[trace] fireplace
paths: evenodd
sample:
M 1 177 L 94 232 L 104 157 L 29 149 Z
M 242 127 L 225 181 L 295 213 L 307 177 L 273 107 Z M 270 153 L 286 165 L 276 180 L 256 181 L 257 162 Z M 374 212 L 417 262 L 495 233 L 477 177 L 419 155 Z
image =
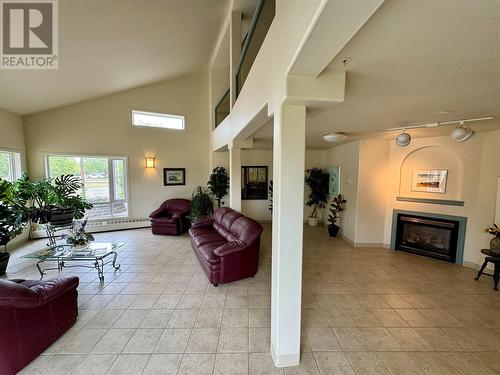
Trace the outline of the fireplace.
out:
M 465 225 L 464 218 L 443 215 L 427 214 L 419 214 L 403 212 L 395 212 L 395 235 L 393 248 L 397 250 L 404 251 L 453 263 L 462 263 L 463 242 L 465 231 Z M 457 253 L 459 253 L 460 258 L 457 262 Z

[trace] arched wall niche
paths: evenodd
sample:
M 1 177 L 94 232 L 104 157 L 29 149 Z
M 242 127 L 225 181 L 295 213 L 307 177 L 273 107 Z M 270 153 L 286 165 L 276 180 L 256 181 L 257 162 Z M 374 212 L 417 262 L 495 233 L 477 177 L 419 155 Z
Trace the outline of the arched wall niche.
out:
M 400 176 L 399 195 L 405 197 L 425 198 L 451 200 L 462 200 L 464 171 L 463 162 L 460 157 L 448 149 L 438 146 L 425 146 L 412 151 L 405 157 L 401 164 L 400 171 Z M 445 193 L 435 193 L 411 191 L 413 174 L 414 170 L 428 170 L 431 169 L 448 170 L 446 189 Z

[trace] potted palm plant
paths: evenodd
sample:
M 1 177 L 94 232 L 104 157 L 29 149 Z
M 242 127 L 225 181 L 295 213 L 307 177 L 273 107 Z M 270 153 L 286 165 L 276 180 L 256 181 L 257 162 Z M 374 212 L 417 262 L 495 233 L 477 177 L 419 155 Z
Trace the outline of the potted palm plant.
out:
M 306 204 L 307 206 L 312 207 L 312 211 L 308 219 L 308 224 L 315 227 L 318 223 L 318 214 L 320 209 L 325 207 L 327 202 L 328 192 L 329 174 L 324 172 L 319 168 L 314 168 L 306 170 L 305 182 L 308 186 L 310 190 Z
M 195 190 L 192 196 L 191 203 L 190 220 L 194 222 L 199 219 L 210 217 L 213 213 L 213 203 L 211 198 L 207 190 L 209 189 L 198 186 Z
M 328 217 L 328 232 L 331 237 L 336 237 L 339 231 L 340 227 L 338 225 L 341 213 L 344 209 L 344 205 L 346 201 L 340 193 L 338 196 L 334 197 L 331 203 L 329 216 Z
M 224 204 L 224 202 L 222 202 L 222 198 L 227 195 L 229 187 L 229 177 L 227 173 L 225 168 L 221 167 L 214 168 L 207 184 L 209 190 L 215 199 L 218 208 L 221 208 L 221 203 Z

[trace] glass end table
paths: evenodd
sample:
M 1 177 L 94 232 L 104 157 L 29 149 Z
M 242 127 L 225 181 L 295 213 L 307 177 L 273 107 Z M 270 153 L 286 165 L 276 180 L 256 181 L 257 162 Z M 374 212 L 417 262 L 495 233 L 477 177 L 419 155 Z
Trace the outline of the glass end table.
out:
M 111 263 L 113 268 L 117 271 L 121 265 L 116 263 L 117 257 L 117 249 L 125 245 L 125 242 L 113 242 L 107 243 L 93 242 L 84 248 L 78 248 L 70 244 L 55 244 L 44 249 L 33 252 L 21 257 L 23 258 L 38 259 L 36 265 L 42 279 L 48 270 L 57 270 L 60 272 L 65 268 L 75 267 L 96 268 L 100 282 L 104 282 L 104 266 Z M 57 267 L 50 267 L 42 269 L 41 265 L 48 261 L 57 262 Z M 66 264 L 76 262 L 92 262 L 92 265 L 84 264 Z M 105 259 L 113 255 L 112 259 L 107 260 Z

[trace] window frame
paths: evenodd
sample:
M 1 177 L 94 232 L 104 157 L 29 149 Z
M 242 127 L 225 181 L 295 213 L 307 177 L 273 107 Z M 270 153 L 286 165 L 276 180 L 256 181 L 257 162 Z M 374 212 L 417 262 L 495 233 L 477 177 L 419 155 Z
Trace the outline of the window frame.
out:
M 109 204 L 111 208 L 111 212 L 113 212 L 113 203 L 126 203 L 127 207 L 127 215 L 114 216 L 113 214 L 110 216 L 93 218 L 89 218 L 89 221 L 105 221 L 110 219 L 125 218 L 130 218 L 130 202 L 129 175 L 130 177 L 129 168 L 129 161 L 127 155 L 92 154 L 61 153 L 47 153 L 45 156 L 45 174 L 47 178 L 50 178 L 50 170 L 49 161 L 50 157 L 76 157 L 80 158 L 80 170 L 83 174 L 83 158 L 106 158 L 108 163 L 109 186 L 108 187 L 110 202 L 105 202 L 93 203 L 94 205 L 105 204 Z M 125 199 L 115 199 L 114 188 L 114 181 L 113 160 L 123 160 L 125 163 L 124 169 L 125 183 L 124 185 Z M 85 183 L 85 179 L 82 175 L 82 182 Z
M 10 159 L 10 167 L 12 174 L 12 178 L 9 182 L 13 182 L 15 181 L 21 177 L 23 173 L 22 162 L 22 154 L 20 150 L 3 148 L 0 148 L 0 153 L 7 154 L 9 155 Z
M 186 130 L 186 116 L 184 115 L 170 113 L 166 113 L 158 111 L 146 110 L 135 108 L 130 108 L 130 123 L 133 128 L 146 129 L 159 129 L 169 131 L 173 131 L 180 132 Z M 135 113 L 147 115 L 151 115 L 160 117 L 164 117 L 176 119 L 181 119 L 183 127 L 181 129 L 165 127 L 148 125 L 138 125 L 134 124 L 134 115 Z

